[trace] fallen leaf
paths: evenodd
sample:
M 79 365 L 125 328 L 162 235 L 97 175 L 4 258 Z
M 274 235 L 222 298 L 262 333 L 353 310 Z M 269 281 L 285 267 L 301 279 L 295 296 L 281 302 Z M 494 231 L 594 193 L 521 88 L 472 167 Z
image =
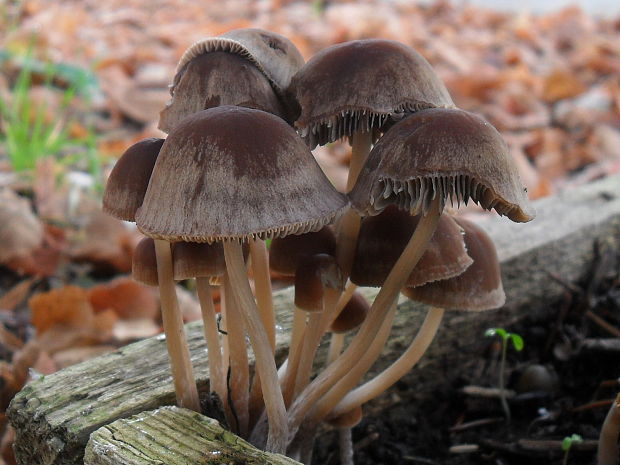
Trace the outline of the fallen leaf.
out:
M 106 284 L 95 286 L 89 290 L 89 296 L 90 302 L 96 312 L 112 308 L 121 319 L 143 318 L 154 318 L 158 315 L 159 307 L 158 300 L 152 288 L 141 284 L 128 277 L 119 277 Z
M 43 239 L 43 228 L 39 220 L 33 213 L 30 204 L 28 200 L 19 196 L 9 189 L 2 189 L 0 192 L 0 263 L 5 263 L 11 259 L 21 256 L 27 255 L 34 249 L 40 245 Z
M 32 323 L 35 327 L 37 331 L 37 335 L 42 335 L 51 328 L 55 326 L 63 326 L 71 328 L 82 328 L 89 329 L 93 327 L 94 317 L 94 313 L 88 299 L 88 295 L 85 289 L 75 286 L 66 286 L 61 288 L 52 290 L 48 292 L 35 295 L 29 301 Z

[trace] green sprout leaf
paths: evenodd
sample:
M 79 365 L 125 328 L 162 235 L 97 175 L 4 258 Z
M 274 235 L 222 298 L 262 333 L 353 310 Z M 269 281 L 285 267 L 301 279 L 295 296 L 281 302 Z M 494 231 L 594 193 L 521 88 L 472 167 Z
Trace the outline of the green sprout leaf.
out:
M 509 338 L 511 339 L 513 346 L 516 351 L 520 351 L 522 350 L 524 346 L 524 342 L 521 336 L 517 334 L 513 333 L 509 333 Z
M 562 449 L 565 453 L 566 452 L 571 448 L 573 444 L 583 442 L 583 438 L 579 435 L 578 434 L 574 434 L 572 435 L 564 438 L 562 442 Z
M 485 335 L 487 337 L 492 337 L 496 335 L 498 335 L 504 340 L 506 340 L 508 334 L 506 330 L 502 328 L 490 328 L 486 330 Z

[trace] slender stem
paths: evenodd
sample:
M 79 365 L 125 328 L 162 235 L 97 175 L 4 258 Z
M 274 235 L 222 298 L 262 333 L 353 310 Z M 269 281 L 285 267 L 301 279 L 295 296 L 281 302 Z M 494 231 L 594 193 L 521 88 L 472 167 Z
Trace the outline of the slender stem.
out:
M 207 345 L 210 376 L 211 390 L 217 394 L 223 403 L 227 397 L 226 377 L 223 370 L 222 363 L 222 357 L 216 320 L 217 316 L 214 307 L 209 278 L 199 276 L 196 280 L 197 292 L 202 314 L 204 326 L 204 333 Z
M 620 393 L 612 404 L 604 421 L 599 437 L 597 457 L 598 465 L 617 465 L 619 457 L 618 440 L 620 433 Z
M 328 328 L 336 317 L 337 303 L 341 293 L 339 289 L 333 289 L 329 287 L 325 289 L 324 298 L 324 310 L 319 313 L 311 315 L 307 331 L 303 343 L 302 356 L 295 386 L 295 397 L 307 386 L 310 377 L 315 356 L 323 335 L 327 332 Z
M 351 298 L 356 290 L 357 290 L 358 286 L 350 281 L 348 281 L 343 292 L 340 297 L 336 306 L 336 318 L 344 308 Z
M 413 235 L 385 281 L 370 309 L 367 317 L 352 342 L 342 355 L 322 372 L 301 394 L 292 405 L 288 415 L 290 432 L 293 436 L 308 411 L 356 362 L 378 333 L 381 324 L 411 272 L 423 254 L 435 230 L 441 213 L 439 209 L 440 200 L 437 196 L 433 201 L 428 214 L 421 219 Z
M 370 151 L 372 144 L 372 131 L 367 132 L 356 132 L 352 138 L 352 153 L 347 182 L 347 193 L 351 190 L 355 184 Z
M 252 271 L 253 271 L 255 295 L 260 317 L 268 336 L 272 351 L 275 355 L 276 338 L 275 337 L 275 314 L 273 306 L 272 293 L 272 288 L 270 276 L 269 259 L 265 241 L 258 239 L 250 241 L 250 251 Z M 250 416 L 250 425 L 252 425 L 260 415 L 263 409 L 263 403 L 262 386 L 260 377 L 257 373 L 253 379 L 250 394 L 249 406 Z
M 331 364 L 341 353 L 344 346 L 345 338 L 345 333 L 332 333 L 331 336 L 327 359 L 326 364 L 327 365 Z
M 383 322 L 379 331 L 371 344 L 356 363 L 350 369 L 333 387 L 333 388 L 318 401 L 311 414 L 311 421 L 317 424 L 325 418 L 348 392 L 355 386 L 380 355 L 390 334 L 393 320 L 396 310 L 396 303 L 394 303 Z
M 167 347 L 170 358 L 171 368 L 178 406 L 201 412 L 197 389 L 190 358 L 189 349 L 185 335 L 182 317 L 178 305 L 175 284 L 173 277 L 172 258 L 170 244 L 162 240 L 155 240 L 155 245 L 163 324 Z
M 502 338 L 502 348 L 499 375 L 500 401 L 506 417 L 506 422 L 510 424 L 511 418 L 511 414 L 509 406 L 506 399 L 505 390 L 505 377 L 504 375 L 505 371 L 506 355 L 508 344 L 507 338 Z
M 352 428 L 338 428 L 339 443 L 339 447 L 340 465 L 354 465 L 354 459 L 352 437 Z
M 266 411 L 269 419 L 269 431 L 267 441 L 267 452 L 285 453 L 288 431 L 286 416 L 286 411 L 282 393 L 279 386 L 275 362 L 267 335 L 259 316 L 246 273 L 240 244 L 233 241 L 224 241 L 224 248 L 225 259 L 232 286 L 235 290 L 241 312 L 244 318 L 256 359 L 256 370 L 260 377 L 264 395 Z
M 411 370 L 428 348 L 435 336 L 445 313 L 444 309 L 432 307 L 427 314 L 425 319 L 416 336 L 406 351 L 388 368 L 371 380 L 347 394 L 336 406 L 331 412 L 330 415 L 338 416 L 366 403 L 381 394 L 395 383 Z
M 281 384 L 282 388 L 285 405 L 289 406 L 293 399 L 295 387 L 295 382 L 302 352 L 301 348 L 305 339 L 307 312 L 295 307 L 289 349 L 289 353 L 287 367 Z
M 272 287 L 270 277 L 269 260 L 265 241 L 259 239 L 250 241 L 250 254 L 255 287 L 256 300 L 261 320 L 263 324 L 273 351 L 274 354 L 276 342 L 275 337 L 275 316 L 272 297 Z
M 231 279 L 227 272 L 224 276 L 223 280 L 224 296 L 226 300 L 226 312 L 227 334 L 229 345 L 230 367 L 230 374 L 228 378 L 228 387 L 230 394 L 231 407 L 237 432 L 241 437 L 247 437 L 249 429 L 249 383 L 250 377 L 245 332 L 245 326 L 239 302 L 233 290 Z

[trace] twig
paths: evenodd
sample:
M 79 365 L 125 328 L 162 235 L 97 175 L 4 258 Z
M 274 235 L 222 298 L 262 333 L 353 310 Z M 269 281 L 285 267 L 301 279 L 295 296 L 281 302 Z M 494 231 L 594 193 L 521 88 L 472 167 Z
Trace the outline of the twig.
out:
M 604 330 L 610 334 L 615 337 L 620 338 L 620 329 L 612 325 L 596 314 L 590 310 L 586 310 L 585 316 L 587 317 Z
M 497 417 L 493 417 L 491 418 L 486 418 L 472 421 L 453 426 L 448 430 L 453 433 L 465 431 L 471 429 L 477 428 L 479 427 L 502 422 L 505 419 Z

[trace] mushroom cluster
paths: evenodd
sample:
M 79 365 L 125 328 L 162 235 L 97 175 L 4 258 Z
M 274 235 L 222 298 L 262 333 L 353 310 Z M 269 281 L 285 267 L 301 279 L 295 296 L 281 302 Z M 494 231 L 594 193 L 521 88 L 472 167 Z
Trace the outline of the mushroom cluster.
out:
M 326 48 L 306 63 L 292 43 L 280 35 L 256 29 L 240 29 L 195 43 L 182 56 L 171 86 L 171 101 L 161 113 L 159 128 L 168 133 L 166 139 L 146 139 L 128 148 L 112 172 L 104 194 L 104 210 L 118 218 L 134 222 L 146 237 L 134 252 L 134 278 L 160 288 L 164 327 L 178 405 L 200 411 L 199 400 L 175 292 L 175 281 L 195 278 L 204 321 L 212 391 L 219 397 L 229 428 L 260 447 L 310 463 L 314 435 L 323 421 L 340 430 L 342 463 L 352 463 L 349 429 L 361 419 L 361 406 L 384 391 L 414 366 L 432 341 L 446 309 L 483 310 L 502 306 L 505 300 L 493 241 L 476 225 L 445 213 L 446 206 L 474 202 L 518 222 L 530 221 L 534 214 L 500 133 L 482 118 L 455 107 L 444 85 L 421 54 L 398 42 L 376 39 L 352 41 Z M 388 341 L 399 293 L 431 306 L 419 332 L 397 361 L 369 382 L 359 384 Z M 294 281 L 295 295 L 288 358 L 279 368 L 275 360 L 275 322 L 269 269 Z M 310 150 L 344 137 L 353 145 L 347 192 L 338 192 L 324 175 Z M 327 333 L 332 334 L 326 366 L 312 379 L 317 349 Z M 381 287 L 372 305 L 356 290 L 357 286 Z M 222 296 L 221 316 L 216 315 L 211 292 L 218 285 Z M 246 335 L 256 359 L 254 371 L 249 368 Z M 345 347 L 344 334 L 358 330 Z M 254 285 L 247 279 L 250 267 Z

